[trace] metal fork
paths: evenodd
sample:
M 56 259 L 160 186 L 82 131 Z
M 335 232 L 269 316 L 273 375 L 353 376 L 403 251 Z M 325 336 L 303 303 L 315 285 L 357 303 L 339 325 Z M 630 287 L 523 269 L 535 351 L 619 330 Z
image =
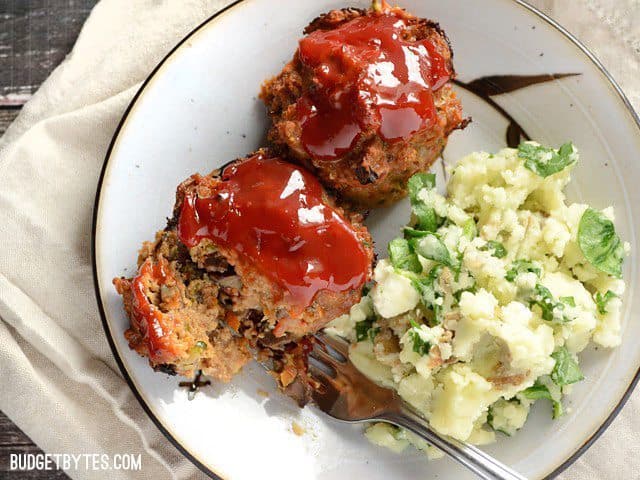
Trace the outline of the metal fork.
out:
M 480 478 L 488 480 L 526 480 L 526 478 L 475 447 L 435 432 L 421 416 L 392 390 L 377 385 L 354 367 L 348 357 L 348 343 L 342 339 L 318 332 L 314 337 L 314 348 L 310 351 L 309 370 L 312 380 L 312 397 L 316 405 L 325 413 L 338 420 L 353 423 L 377 421 L 389 423 L 409 430 L 443 451 L 453 459 L 473 472 Z

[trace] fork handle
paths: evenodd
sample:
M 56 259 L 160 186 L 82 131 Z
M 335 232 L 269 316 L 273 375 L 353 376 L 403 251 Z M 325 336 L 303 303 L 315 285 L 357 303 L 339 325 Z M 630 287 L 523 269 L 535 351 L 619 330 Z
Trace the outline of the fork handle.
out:
M 473 446 L 449 437 L 445 437 L 435 432 L 430 426 L 427 421 L 420 417 L 409 405 L 405 403 L 400 413 L 391 412 L 383 415 L 381 419 L 410 431 L 421 437 L 430 444 L 442 450 L 453 459 L 467 468 L 484 480 L 527 480 L 525 477 Z

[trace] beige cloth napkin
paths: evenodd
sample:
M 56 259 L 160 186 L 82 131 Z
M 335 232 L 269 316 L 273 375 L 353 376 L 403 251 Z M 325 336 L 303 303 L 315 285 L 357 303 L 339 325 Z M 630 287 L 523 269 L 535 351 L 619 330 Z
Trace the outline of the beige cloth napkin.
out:
M 0 408 L 44 450 L 51 453 L 141 453 L 144 471 L 132 475 L 125 472 L 73 470 L 67 472 L 73 479 L 170 478 L 203 478 L 202 474 L 177 452 L 146 416 L 120 375 L 102 331 L 94 297 L 90 253 L 91 217 L 96 184 L 108 143 L 127 104 L 143 80 L 167 51 L 195 26 L 229 0 L 102 0 L 90 15 L 71 54 L 41 87 L 0 142 Z M 636 107 L 640 106 L 640 3 L 636 0 L 540 0 L 534 1 L 589 45 L 619 81 Z M 562 477 L 566 479 L 637 479 L 640 468 L 640 396 L 639 391 L 601 439 Z

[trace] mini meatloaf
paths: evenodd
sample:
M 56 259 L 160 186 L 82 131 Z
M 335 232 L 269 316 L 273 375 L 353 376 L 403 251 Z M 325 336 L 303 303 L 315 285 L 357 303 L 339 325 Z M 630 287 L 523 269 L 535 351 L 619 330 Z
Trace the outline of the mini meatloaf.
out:
M 432 21 L 415 17 L 398 8 L 390 8 L 383 2 L 380 8 L 365 10 L 351 8 L 331 11 L 315 19 L 305 30 L 296 53 L 280 74 L 263 85 L 261 93 L 273 122 L 268 138 L 275 150 L 315 172 L 326 186 L 360 207 L 375 207 L 390 203 L 405 196 L 407 179 L 416 172 L 428 170 L 444 148 L 449 134 L 455 129 L 464 127 L 469 120 L 463 118 L 462 108 L 450 83 L 454 76 L 451 47 L 443 31 Z
M 370 279 L 373 256 L 372 241 L 360 215 L 341 209 L 307 170 L 261 151 L 243 160 L 238 160 L 209 175 L 193 175 L 178 187 L 173 216 L 165 229 L 157 234 L 155 243 L 145 243 L 140 253 L 138 275 L 130 279 L 118 278 L 114 280 L 117 291 L 122 295 L 131 324 L 126 336 L 131 347 L 148 358 L 153 368 L 189 376 L 200 369 L 210 376 L 227 382 L 254 354 L 270 365 L 283 388 L 298 398 L 302 395 L 306 347 L 303 339 L 349 309 L 360 300 L 363 285 Z

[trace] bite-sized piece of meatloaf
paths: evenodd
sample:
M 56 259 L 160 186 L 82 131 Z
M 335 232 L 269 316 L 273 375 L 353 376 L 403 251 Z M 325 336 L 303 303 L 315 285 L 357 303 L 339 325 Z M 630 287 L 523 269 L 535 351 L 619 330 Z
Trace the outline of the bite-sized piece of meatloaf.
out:
M 138 275 L 132 279 L 114 279 L 115 287 L 123 296 L 132 327 L 125 333 L 133 349 L 146 356 L 155 368 L 187 375 L 198 369 L 213 377 L 227 381 L 250 357 L 250 352 L 271 366 L 282 387 L 300 400 L 306 396 L 304 382 L 305 348 L 300 339 L 318 330 L 334 318 L 345 313 L 360 300 L 363 285 L 370 279 L 374 246 L 359 214 L 341 209 L 307 170 L 261 151 L 244 159 L 235 161 L 209 175 L 193 175 L 178 187 L 173 215 L 164 231 L 158 233 L 155 244 L 145 244 L 140 254 Z
M 347 9 L 330 11 L 314 20 L 306 29 L 293 58 L 278 75 L 264 84 L 261 93 L 273 122 L 268 138 L 275 150 L 314 171 L 325 185 L 361 207 L 374 207 L 390 203 L 405 196 L 407 179 L 416 172 L 427 170 L 444 149 L 450 132 L 466 125 L 461 105 L 450 83 L 455 76 L 450 45 L 443 31 L 433 21 L 415 17 L 398 8 L 390 8 L 384 3 L 376 10 Z
M 219 380 L 228 381 L 251 359 L 248 340 L 235 334 L 223 323 L 224 311 L 219 302 L 220 287 L 210 280 L 206 272 L 201 270 L 190 260 L 188 250 L 180 242 L 175 230 L 168 229 L 157 233 L 155 242 L 145 242 L 138 258 L 139 272 L 133 279 L 117 278 L 113 280 L 117 291 L 123 296 L 124 306 L 132 325 L 124 334 L 131 348 L 141 355 L 149 358 L 149 362 L 155 369 L 166 373 L 193 376 L 199 369 Z

